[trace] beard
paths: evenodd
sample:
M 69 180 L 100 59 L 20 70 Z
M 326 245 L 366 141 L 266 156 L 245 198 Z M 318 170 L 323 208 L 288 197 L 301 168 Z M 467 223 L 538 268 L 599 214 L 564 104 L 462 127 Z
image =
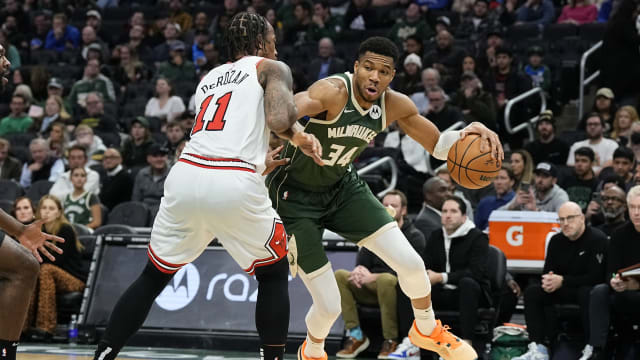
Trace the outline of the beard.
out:
M 603 214 L 605 218 L 605 220 L 610 221 L 612 221 L 618 218 L 625 210 L 623 207 L 615 209 L 616 208 L 604 208 L 603 210 Z

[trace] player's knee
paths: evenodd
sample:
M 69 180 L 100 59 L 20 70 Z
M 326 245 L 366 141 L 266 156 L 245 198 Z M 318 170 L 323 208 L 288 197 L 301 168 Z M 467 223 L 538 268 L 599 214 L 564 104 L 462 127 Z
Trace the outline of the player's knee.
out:
M 398 263 L 397 269 L 394 269 L 398 275 L 398 278 L 415 276 L 417 274 L 421 274 L 425 272 L 425 267 L 424 262 L 420 256 L 415 252 L 409 252 L 402 262 Z

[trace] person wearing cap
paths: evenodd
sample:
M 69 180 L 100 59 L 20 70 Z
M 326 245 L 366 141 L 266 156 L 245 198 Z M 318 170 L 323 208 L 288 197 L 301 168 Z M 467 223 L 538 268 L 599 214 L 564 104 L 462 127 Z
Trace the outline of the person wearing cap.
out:
M 534 163 L 549 162 L 558 165 L 565 165 L 569 152 L 569 145 L 555 134 L 556 129 L 554 116 L 552 110 L 546 110 L 538 116 L 538 120 L 535 124 L 538 136 L 536 140 L 525 145 L 525 149 L 530 153 L 533 159 Z
M 527 0 L 516 12 L 517 20 L 515 25 L 528 24 L 536 24 L 540 26 L 544 26 L 549 24 L 554 20 L 555 10 L 552 0 Z
M 495 108 L 495 102 L 492 95 L 484 91 L 482 83 L 475 73 L 471 72 L 464 72 L 460 79 L 460 87 L 452 99 L 452 104 L 461 109 L 466 123 L 477 121 L 482 123 L 492 130 L 497 131 Z
M 595 22 L 598 16 L 598 7 L 587 0 L 571 0 L 569 4 L 565 5 L 560 15 L 557 20 L 557 24 L 565 23 L 579 25 Z
M 74 113 L 79 110 L 86 108 L 86 97 L 91 92 L 98 92 L 102 95 L 104 100 L 115 102 L 116 98 L 115 91 L 112 81 L 107 77 L 100 73 L 101 59 L 97 58 L 88 60 L 84 68 L 83 78 L 74 83 L 68 96 L 68 100 L 74 108 Z
M 592 195 L 596 190 L 598 186 L 598 180 L 595 176 L 592 167 L 595 158 L 595 154 L 591 148 L 587 147 L 582 147 L 575 150 L 574 154 L 575 160 L 575 165 L 571 174 L 564 177 L 560 185 L 567 193 L 570 200 L 577 203 L 583 211 L 587 211 L 587 207 L 592 198 Z
M 73 49 L 77 48 L 80 42 L 80 33 L 76 27 L 67 24 L 67 16 L 62 13 L 58 13 L 53 16 L 53 23 L 52 28 L 48 33 L 46 37 L 44 48 L 57 51 L 58 52 L 62 52 L 68 49 Z
M 436 19 L 435 28 L 435 32 L 438 33 L 441 31 L 445 30 L 447 31 L 451 31 L 451 21 L 449 17 L 447 16 L 441 15 L 443 16 L 438 16 Z
M 535 45 L 529 48 L 527 52 L 528 56 L 528 64 L 524 68 L 524 73 L 531 78 L 532 87 L 541 87 L 547 94 L 550 90 L 551 86 L 551 76 L 549 67 L 543 64 L 544 51 L 541 46 Z
M 89 26 L 93 28 L 98 38 L 104 41 L 110 42 L 112 36 L 105 31 L 102 26 L 102 17 L 100 13 L 96 10 L 89 10 L 86 14 L 85 26 Z
M 585 219 L 579 205 L 573 202 L 565 202 L 557 211 L 558 221 L 562 231 L 551 237 L 547 247 L 542 275 L 539 283 L 532 284 L 524 292 L 524 314 L 530 341 L 527 353 L 511 360 L 547 360 L 551 358 L 551 349 L 558 341 L 559 326 L 556 320 L 554 304 L 579 304 L 583 329 L 589 329 L 589 293 L 594 286 L 605 281 L 605 261 L 607 250 L 607 236 L 599 230 L 585 224 Z
M 175 41 L 179 40 L 180 29 L 180 25 L 174 23 L 168 22 L 164 27 L 162 32 L 164 41 L 157 45 L 153 49 L 153 61 L 159 63 L 170 60 L 170 57 L 171 46 Z M 184 48 L 184 42 L 183 44 L 183 50 Z
M 485 38 L 488 30 L 498 25 L 498 23 L 494 16 L 489 11 L 489 0 L 476 0 L 470 13 L 466 16 L 458 27 L 456 33 L 456 37 L 459 38 L 468 39 L 474 42 Z
M 586 131 L 587 139 L 573 143 L 570 148 L 569 155 L 566 166 L 574 166 L 575 162 L 575 159 L 573 155 L 576 149 L 585 146 L 590 147 L 596 153 L 596 159 L 594 163 L 593 169 L 597 176 L 603 167 L 611 165 L 614 151 L 618 148 L 618 143 L 613 140 L 604 137 L 605 121 L 598 113 L 591 113 L 586 115 Z
M 422 39 L 428 39 L 432 37 L 434 32 L 424 19 L 422 16 L 419 6 L 414 2 L 410 2 L 405 11 L 405 15 L 402 18 L 398 19 L 386 36 L 398 45 L 402 44 L 405 39 L 411 35 L 416 35 Z
M 596 95 L 591 111 L 599 114 L 603 118 L 605 125 L 605 131 L 609 131 L 611 129 L 611 125 L 614 119 L 617 108 L 613 101 L 616 98 L 612 90 L 608 88 L 601 88 L 597 90 Z M 587 118 L 591 114 L 586 114 L 581 120 L 579 124 L 578 129 L 582 130 L 586 130 L 586 122 Z
M 151 213 L 151 217 L 154 218 L 158 211 L 160 205 L 160 201 L 164 193 L 164 183 L 169 172 L 168 159 L 168 150 L 159 144 L 152 144 L 149 148 L 146 155 L 146 159 L 148 166 L 142 168 L 136 175 L 133 188 L 131 200 L 144 203 L 149 209 Z
M 415 54 L 410 54 L 404 58 L 404 62 L 403 71 L 396 75 L 393 85 L 394 90 L 398 91 L 404 94 L 409 95 L 422 91 L 421 80 L 421 76 L 422 62 L 419 56 Z
M 565 190 L 556 184 L 558 174 L 557 169 L 552 163 L 542 162 L 537 165 L 534 171 L 534 186 L 530 186 L 528 190 L 521 187 L 518 190 L 515 197 L 507 204 L 499 208 L 499 210 L 515 210 L 538 211 L 556 212 L 563 203 L 569 201 L 569 197 Z
M 194 86 L 196 85 L 197 79 L 196 69 L 194 63 L 188 60 L 185 55 L 186 48 L 184 42 L 175 39 L 170 45 L 170 49 L 169 53 L 170 57 L 167 61 L 161 63 L 158 67 L 157 75 L 164 77 L 174 82 L 182 82 L 189 81 L 194 82 Z
M 317 56 L 311 62 L 306 70 L 307 78 L 307 82 L 311 83 L 324 78 L 330 75 L 343 72 L 348 69 L 344 60 L 335 56 L 335 52 L 333 40 L 328 37 L 324 37 L 318 43 L 318 51 Z

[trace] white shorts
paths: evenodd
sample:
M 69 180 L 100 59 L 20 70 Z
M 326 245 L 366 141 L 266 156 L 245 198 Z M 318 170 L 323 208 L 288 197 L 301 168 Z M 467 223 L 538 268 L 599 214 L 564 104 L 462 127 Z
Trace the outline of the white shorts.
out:
M 148 252 L 148 256 L 157 269 L 165 273 L 174 273 L 186 264 L 196 259 L 205 249 L 215 236 L 243 270 L 252 275 L 257 267 L 274 263 L 286 256 L 288 251 L 287 238 L 282 222 L 273 208 L 262 176 L 256 173 L 253 165 L 235 160 L 230 161 L 217 159 L 190 158 L 184 156 L 173 166 L 165 182 L 164 193 L 153 227 Z

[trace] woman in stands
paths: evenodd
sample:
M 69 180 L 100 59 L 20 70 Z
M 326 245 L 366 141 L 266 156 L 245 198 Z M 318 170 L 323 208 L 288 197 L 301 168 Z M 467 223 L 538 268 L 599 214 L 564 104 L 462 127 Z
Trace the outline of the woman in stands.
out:
M 58 235 L 66 240 L 61 246 L 64 252 L 56 257 L 56 261 L 45 260 L 41 266 L 36 287 L 31 300 L 25 328 L 33 324 L 36 328 L 31 330 L 31 339 L 37 341 L 49 341 L 53 336 L 57 323 L 56 294 L 81 291 L 84 289 L 87 274 L 82 265 L 81 254 L 83 247 L 79 241 L 73 228 L 64 216 L 62 204 L 57 198 L 51 195 L 46 195 L 40 200 L 35 218 L 44 220 L 43 232 Z
M 610 137 L 615 140 L 625 145 L 629 144 L 629 140 L 632 132 L 632 127 L 634 123 L 640 122 L 638 114 L 635 108 L 627 105 L 628 106 L 622 106 L 616 113 L 613 123 L 613 128 Z
M 87 171 L 82 167 L 78 167 L 71 170 L 70 175 L 74 190 L 63 199 L 64 216 L 72 223 L 84 225 L 92 229 L 95 229 L 102 225 L 102 220 L 100 204 L 98 197 L 94 194 L 84 190 L 84 186 L 87 180 Z
M 168 79 L 160 77 L 156 81 L 155 92 L 155 96 L 148 100 L 145 109 L 145 117 L 156 117 L 162 119 L 164 123 L 172 121 L 186 110 L 183 100 L 179 97 L 172 94 L 172 86 Z
M 65 108 L 63 100 L 60 96 L 56 95 L 52 95 L 47 98 L 45 103 L 44 116 L 37 131 L 41 134 L 45 134 L 49 131 L 51 126 L 54 122 L 59 121 L 63 123 L 68 123 L 71 117 L 67 110 Z
M 533 166 L 534 168 L 533 160 L 531 156 L 528 151 L 521 149 L 513 152 L 510 157 L 510 162 L 511 168 L 515 176 L 516 180 L 513 188 L 517 190 L 520 186 L 521 183 L 531 183 L 533 176 Z
M 22 196 L 17 198 L 14 202 L 12 210 L 11 215 L 15 217 L 17 220 L 26 225 L 32 223 L 35 219 L 35 213 L 32 201 L 27 197 Z
M 589 0 L 571 0 L 569 4 L 564 7 L 561 14 L 557 20 L 557 23 L 567 23 L 576 25 L 580 25 L 595 22 L 598 16 L 598 9 L 595 5 L 591 4 Z
M 50 126 L 49 135 L 46 140 L 51 156 L 62 159 L 64 156 L 66 150 L 69 146 L 68 136 L 66 132 L 66 126 L 63 122 L 55 121 Z

